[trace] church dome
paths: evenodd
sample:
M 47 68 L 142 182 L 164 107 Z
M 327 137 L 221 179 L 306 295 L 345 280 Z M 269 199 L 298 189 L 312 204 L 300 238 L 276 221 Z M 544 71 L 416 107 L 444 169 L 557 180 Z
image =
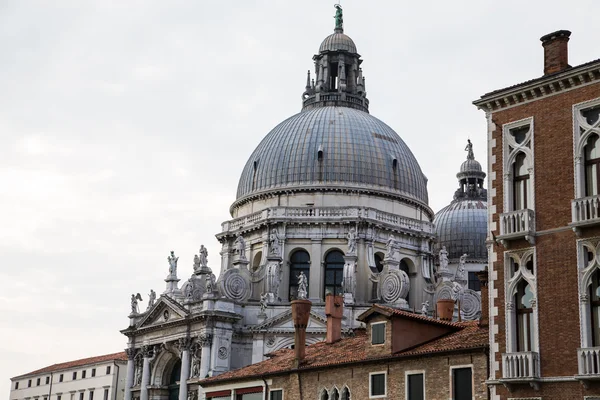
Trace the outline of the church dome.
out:
M 319 53 L 327 51 L 346 51 L 352 53 L 357 53 L 357 49 L 355 44 L 351 38 L 345 34 L 340 32 L 335 32 L 324 39 L 319 48 Z
M 468 254 L 467 261 L 487 263 L 487 249 L 486 244 L 487 232 L 487 191 L 482 187 L 486 174 L 482 170 L 481 164 L 475 160 L 472 143 L 469 141 L 464 151 L 468 151 L 467 160 L 463 162 L 457 175 L 459 182 L 459 187 L 455 192 L 453 201 L 437 213 L 434 218 L 434 223 L 437 240 L 437 250 L 445 246 L 448 253 L 448 258 L 456 260 L 464 254 Z
M 364 190 L 407 199 L 424 205 L 428 204 L 427 180 L 411 151 L 395 131 L 378 119 L 363 111 L 347 107 L 331 106 L 323 106 L 301 112 L 280 123 L 266 136 L 251 155 L 243 170 L 238 186 L 236 203 L 255 195 L 282 190 L 324 190 L 347 189 Z
M 434 222 L 439 248 L 445 245 L 449 259 L 457 259 L 464 254 L 468 254 L 468 261 L 480 260 L 484 263 L 487 259 L 487 248 L 485 243 L 487 235 L 487 203 L 483 200 L 463 199 L 465 200 L 454 201 L 449 205 L 445 207 L 435 215 Z

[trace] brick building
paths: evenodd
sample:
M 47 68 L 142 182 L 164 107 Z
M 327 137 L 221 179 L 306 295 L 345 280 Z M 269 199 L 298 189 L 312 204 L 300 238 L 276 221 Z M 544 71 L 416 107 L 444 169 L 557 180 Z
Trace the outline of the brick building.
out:
M 353 337 L 340 339 L 340 332 L 343 303 L 341 296 L 327 296 L 328 340 L 307 346 L 304 350 L 301 340 L 297 341 L 294 350 L 284 349 L 272 354 L 268 360 L 200 381 L 204 394 L 204 399 L 221 400 L 257 400 L 261 399 L 282 400 L 314 399 L 323 400 L 378 399 L 488 399 L 488 391 L 485 382 L 488 371 L 487 343 L 488 339 L 488 329 L 477 321 L 457 322 L 448 322 L 381 305 L 374 305 L 359 317 L 360 321 L 366 324 L 366 329 L 359 329 Z M 301 333 L 303 322 L 295 319 L 296 331 Z M 295 315 L 306 314 L 307 310 L 292 309 Z
M 124 393 L 127 356 L 125 352 L 121 352 L 55 364 L 11 378 L 11 385 L 10 400 L 123 400 Z
M 473 103 L 486 112 L 488 124 L 488 192 L 490 327 L 490 387 L 492 399 L 600 399 L 600 386 L 596 381 L 600 376 L 600 279 L 598 251 L 600 240 L 600 205 L 598 169 L 600 165 L 600 60 L 573 67 L 568 64 L 569 31 L 558 31 L 541 38 L 544 50 L 544 76 L 484 95 Z

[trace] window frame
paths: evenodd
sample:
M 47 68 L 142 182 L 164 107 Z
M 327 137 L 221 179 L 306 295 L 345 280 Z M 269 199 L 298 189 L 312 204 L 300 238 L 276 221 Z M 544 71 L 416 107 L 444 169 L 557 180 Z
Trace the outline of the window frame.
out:
M 61 373 L 59 376 L 59 383 L 62 383 L 64 379 L 64 374 Z
M 450 390 L 449 393 L 450 398 L 454 399 L 455 398 L 454 375 L 454 371 L 460 369 L 471 369 L 471 393 L 473 398 L 475 391 L 475 387 L 474 364 L 466 364 L 464 365 L 456 365 L 450 366 L 449 371 Z
M 423 400 L 426 400 L 427 396 L 426 395 L 426 371 L 424 370 L 408 370 L 410 371 L 405 371 L 405 399 L 407 400 L 411 400 L 409 397 L 409 376 L 416 375 L 422 375 L 423 377 Z
M 281 394 L 281 400 L 285 399 L 284 398 L 284 389 L 282 388 L 276 388 L 274 389 L 269 389 L 269 400 L 273 400 L 272 395 L 273 392 L 280 392 Z
M 81 379 L 86 379 L 87 375 L 87 370 L 83 369 L 85 370 L 82 370 Z
M 369 373 L 369 399 L 382 398 L 387 397 L 387 371 L 375 371 Z M 372 378 L 375 375 L 384 375 L 384 394 L 380 395 L 373 395 Z
M 582 121 L 582 111 L 592 108 L 596 108 L 600 106 L 600 97 L 594 99 L 572 105 L 573 131 L 573 141 L 574 179 L 575 183 L 574 192 L 574 198 L 577 199 L 588 197 L 586 191 L 587 182 L 586 177 L 585 148 L 589 137 L 595 132 L 600 138 L 600 128 L 594 128 L 583 133 L 583 136 L 581 132 L 583 128 L 581 125 Z
M 503 157 L 503 177 L 504 175 L 503 187 L 504 196 L 503 203 L 503 213 L 514 211 L 519 211 L 514 208 L 515 204 L 514 189 L 514 165 L 516 160 L 516 156 L 520 153 L 525 154 L 525 161 L 528 165 L 529 178 L 526 190 L 526 209 L 535 210 L 535 177 L 535 165 L 534 146 L 535 128 L 533 116 L 502 125 Z M 511 132 L 523 128 L 529 126 L 529 130 L 521 143 L 517 143 Z
M 19 381 L 15 381 L 14 390 L 18 390 L 19 388 Z
M 72 380 L 77 380 L 77 371 L 74 371 L 72 374 Z
M 107 375 L 111 374 L 111 369 L 112 371 L 111 365 L 107 365 L 109 366 L 106 366 L 106 375 Z
M 374 322 L 369 324 L 371 328 L 371 345 L 374 346 L 381 346 L 386 344 L 387 322 L 388 321 L 381 321 L 377 322 Z M 374 327 L 378 325 L 383 325 L 384 328 L 383 333 L 383 341 L 380 343 L 373 343 L 373 327 Z
M 337 295 L 343 295 L 343 272 L 345 263 L 344 256 L 344 252 L 336 248 L 329 250 L 325 255 L 324 259 L 323 270 L 323 298 L 325 298 L 328 292 L 328 289 L 333 289 L 332 294 Z M 328 257 L 332 256 L 333 254 L 340 255 L 342 261 L 338 262 L 328 261 Z M 333 283 L 328 283 L 327 274 L 328 270 L 333 272 Z M 337 278 L 339 277 L 340 283 L 336 285 Z
M 297 280 L 297 276 L 300 271 L 304 272 L 307 278 L 309 284 L 307 289 L 311 290 L 310 289 L 310 280 L 311 260 L 311 256 L 310 252 L 305 249 L 301 247 L 293 250 L 289 257 L 289 268 L 288 291 L 288 297 L 290 301 L 297 299 L 297 291 L 298 287 Z M 308 256 L 308 262 L 299 263 L 294 263 L 293 258 L 299 253 L 306 253 Z M 292 288 L 296 288 L 294 297 L 292 297 Z M 294 265 L 300 265 L 304 267 L 297 267 Z

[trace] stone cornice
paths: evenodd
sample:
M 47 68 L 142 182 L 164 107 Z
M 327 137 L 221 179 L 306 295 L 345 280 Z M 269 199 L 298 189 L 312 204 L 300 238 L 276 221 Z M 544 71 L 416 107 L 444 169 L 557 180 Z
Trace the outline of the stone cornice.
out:
M 600 60 L 596 60 L 561 72 L 525 82 L 517 85 L 496 91 L 484 95 L 478 100 L 473 101 L 473 104 L 485 112 L 493 112 L 514 107 L 575 89 L 600 82 Z

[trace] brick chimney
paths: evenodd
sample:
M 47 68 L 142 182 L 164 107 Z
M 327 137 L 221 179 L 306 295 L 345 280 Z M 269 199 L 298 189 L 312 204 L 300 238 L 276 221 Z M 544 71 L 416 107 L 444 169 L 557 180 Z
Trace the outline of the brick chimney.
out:
M 477 277 L 478 277 L 481 283 L 481 314 L 479 322 L 479 327 L 485 327 L 489 326 L 489 300 L 488 277 L 488 270 L 486 266 L 486 269 L 477 273 Z
M 296 367 L 302 362 L 305 357 L 306 339 L 306 328 L 309 320 L 312 303 L 308 300 L 302 299 L 300 300 L 295 300 L 291 302 L 292 312 L 292 318 L 295 330 L 295 342 L 294 346 L 296 363 Z
M 327 319 L 327 330 L 326 343 L 331 344 L 336 342 L 341 339 L 341 323 L 343 315 L 343 296 L 336 296 L 332 294 L 326 294 L 325 312 Z
M 440 320 L 447 321 L 452 321 L 453 317 L 455 301 L 451 299 L 439 299 L 436 304 L 437 310 L 437 315 Z
M 568 63 L 568 43 L 571 32 L 567 30 L 560 30 L 541 37 L 542 44 L 544 48 L 544 75 L 552 74 L 558 72 L 560 72 L 571 67 Z

